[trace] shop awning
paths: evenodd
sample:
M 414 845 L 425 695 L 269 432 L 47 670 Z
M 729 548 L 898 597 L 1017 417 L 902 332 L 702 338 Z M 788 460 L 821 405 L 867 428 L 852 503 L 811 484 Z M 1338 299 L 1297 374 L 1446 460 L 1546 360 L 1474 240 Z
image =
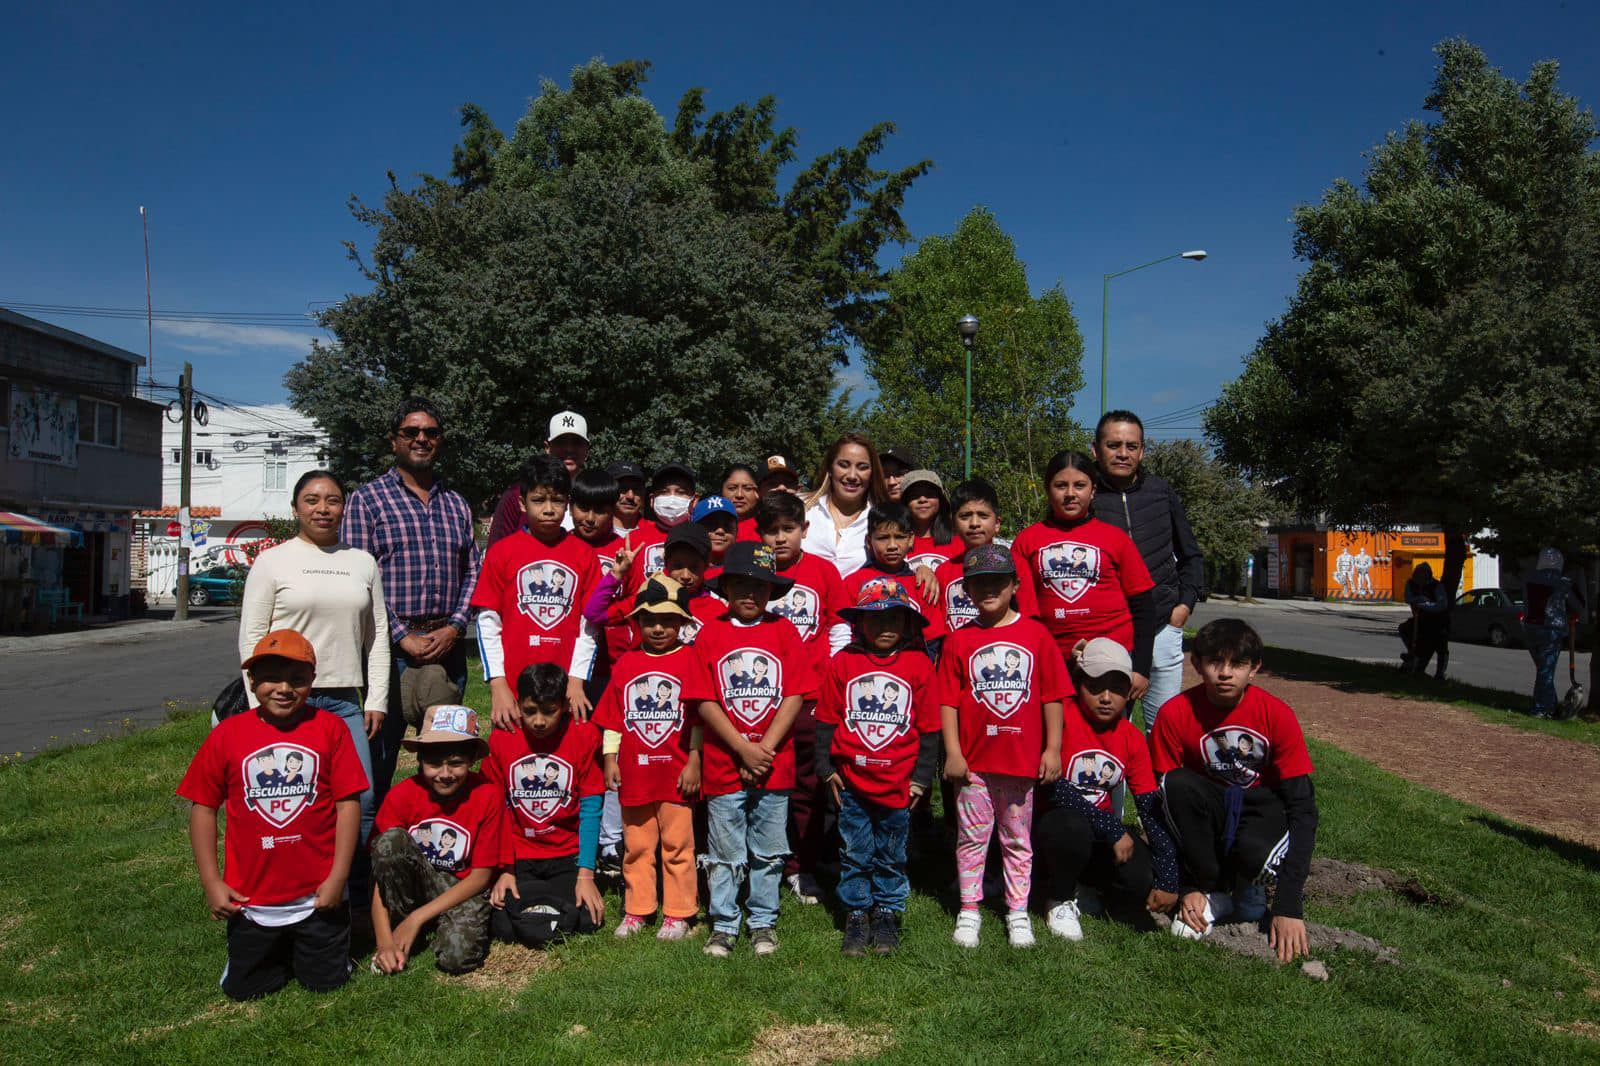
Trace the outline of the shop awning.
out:
M 0 541 L 7 543 L 73 547 L 82 546 L 84 536 L 77 530 L 51 524 L 21 513 L 0 511 Z

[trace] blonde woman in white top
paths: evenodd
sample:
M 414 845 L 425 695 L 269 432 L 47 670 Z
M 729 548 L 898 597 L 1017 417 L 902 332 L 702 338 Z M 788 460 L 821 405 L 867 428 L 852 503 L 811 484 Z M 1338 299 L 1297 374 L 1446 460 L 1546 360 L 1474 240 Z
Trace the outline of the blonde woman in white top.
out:
M 251 566 L 243 590 L 239 639 L 241 662 L 264 634 L 277 629 L 295 629 L 309 640 L 317 655 L 316 678 L 309 702 L 339 716 L 349 728 L 370 785 L 361 798 L 362 842 L 370 831 L 377 803 L 369 741 L 381 730 L 387 708 L 391 655 L 380 570 L 372 554 L 339 541 L 346 493 L 335 475 L 323 469 L 302 474 L 294 487 L 293 508 L 299 529 L 297 537 L 262 552 Z M 352 899 L 366 899 L 356 892 L 353 884 Z
M 888 495 L 879 460 L 870 439 L 863 434 L 850 432 L 840 437 L 828 450 L 816 488 L 807 499 L 807 529 L 802 547 L 804 551 L 834 563 L 843 578 L 865 565 L 868 512 L 872 505 L 887 500 Z

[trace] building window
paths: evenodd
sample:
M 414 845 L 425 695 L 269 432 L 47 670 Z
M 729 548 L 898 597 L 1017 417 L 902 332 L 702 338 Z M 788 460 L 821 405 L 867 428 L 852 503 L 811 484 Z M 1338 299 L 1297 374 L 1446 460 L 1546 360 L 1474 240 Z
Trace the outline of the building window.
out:
M 175 465 L 180 465 L 182 461 L 182 456 L 181 449 L 175 449 L 172 450 L 172 463 Z
M 79 442 L 117 448 L 120 442 L 120 409 L 117 405 L 81 397 L 78 401 L 79 427 Z
M 212 452 L 210 449 L 194 450 L 194 461 L 196 466 L 210 466 L 212 459 Z
M 268 458 L 264 460 L 263 475 L 263 489 L 267 491 L 286 491 L 286 479 L 287 465 L 286 461 Z

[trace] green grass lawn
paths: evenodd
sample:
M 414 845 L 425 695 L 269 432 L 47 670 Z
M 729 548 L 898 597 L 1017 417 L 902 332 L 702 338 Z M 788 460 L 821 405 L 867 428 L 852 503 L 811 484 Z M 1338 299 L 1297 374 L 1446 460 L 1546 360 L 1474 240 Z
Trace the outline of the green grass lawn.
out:
M 701 956 L 702 938 L 678 945 L 598 936 L 558 947 L 541 960 L 503 950 L 493 961 L 504 972 L 470 981 L 443 979 L 424 952 L 405 975 L 381 980 L 361 968 L 345 990 L 317 997 L 295 987 L 250 1006 L 230 1005 L 216 985 L 224 959 L 222 928 L 207 918 L 188 852 L 184 805 L 171 794 L 207 724 L 199 715 L 123 738 L 0 768 L 0 841 L 8 860 L 0 870 L 0 1059 L 7 1061 L 278 1061 L 336 1057 L 380 1061 L 668 1062 L 740 1060 L 768 1026 L 825 1022 L 842 1027 L 801 1046 L 839 1048 L 851 1033 L 878 1038 L 877 1055 L 890 1062 L 1404 1061 L 1417 1062 L 1571 1060 L 1600 1054 L 1600 852 L 1562 843 L 1417 787 L 1325 745 L 1312 743 L 1323 821 L 1318 853 L 1380 865 L 1417 879 L 1445 902 L 1424 908 L 1381 894 L 1308 907 L 1310 918 L 1372 934 L 1400 951 L 1398 967 L 1352 952 L 1329 954 L 1330 983 L 1209 947 L 1090 919 L 1082 944 L 1056 941 L 1038 920 L 1039 948 L 1013 952 L 991 916 L 979 951 L 967 952 L 949 943 L 952 918 L 925 885 L 908 911 L 903 952 L 891 959 L 844 960 L 829 910 L 784 902 L 779 955 L 759 960 L 743 949 L 727 962 Z

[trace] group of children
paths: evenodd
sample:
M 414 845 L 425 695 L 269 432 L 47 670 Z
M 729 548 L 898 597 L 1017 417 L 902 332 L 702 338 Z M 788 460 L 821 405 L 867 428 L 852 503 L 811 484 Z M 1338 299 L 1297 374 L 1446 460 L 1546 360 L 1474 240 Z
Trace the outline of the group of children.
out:
M 1299 901 L 1317 826 L 1309 756 L 1292 710 L 1250 683 L 1261 662 L 1261 642 L 1245 623 L 1224 619 L 1201 629 L 1192 658 L 1203 682 L 1165 705 L 1148 738 L 1129 719 L 1150 662 L 1149 575 L 1126 535 L 1089 517 L 1088 459 L 1064 452 L 1048 470 L 1049 516 L 1002 546 L 993 488 L 970 480 L 946 498 L 935 476 L 904 478 L 899 502 L 875 503 L 868 518 L 868 565 L 848 576 L 804 551 L 806 505 L 791 491 L 759 494 L 751 515 L 720 495 L 694 501 L 693 473 L 673 463 L 653 478 L 651 517 L 620 533 L 614 526 L 617 481 L 595 492 L 548 456 L 529 461 L 521 474 L 526 527 L 490 546 L 473 600 L 495 727 L 485 743 L 469 707 L 435 706 L 408 747 L 418 755 L 418 774 L 391 789 L 372 829 L 374 972 L 398 973 L 426 936 L 441 970 L 462 973 L 482 964 L 492 937 L 533 947 L 603 926 L 606 907 L 596 882 L 609 799 L 619 822 L 624 911 L 614 935 L 636 936 L 655 922 L 658 940 L 685 939 L 700 916 L 703 873 L 710 930 L 703 952 L 725 958 L 746 933 L 756 955 L 775 953 L 782 883 L 809 902 L 835 814 L 844 954 L 893 953 L 910 890 L 906 860 L 914 815 L 942 776 L 955 823 L 956 944 L 978 946 L 990 839 L 998 835 L 1008 942 L 1031 947 L 1035 853 L 1043 862 L 1047 928 L 1064 939 L 1082 938 L 1081 914 L 1101 912 L 1109 896 L 1171 917 L 1174 934 L 1203 937 L 1217 920 L 1261 920 L 1274 876 L 1271 941 L 1286 961 L 1307 948 Z M 349 917 L 343 885 L 360 835 L 355 798 L 367 785 L 342 723 L 308 704 L 316 655 L 297 632 L 269 633 L 245 665 L 261 711 L 224 720 L 205 741 L 178 793 L 194 801 L 190 837 L 212 915 L 229 920 L 225 992 L 238 999 L 262 994 L 295 977 L 309 988 L 333 988 L 349 977 Z M 301 776 L 259 785 L 256 766 L 300 757 Z M 217 809 L 228 810 L 225 873 L 216 866 Z M 1131 794 L 1144 836 L 1123 824 L 1124 794 Z

